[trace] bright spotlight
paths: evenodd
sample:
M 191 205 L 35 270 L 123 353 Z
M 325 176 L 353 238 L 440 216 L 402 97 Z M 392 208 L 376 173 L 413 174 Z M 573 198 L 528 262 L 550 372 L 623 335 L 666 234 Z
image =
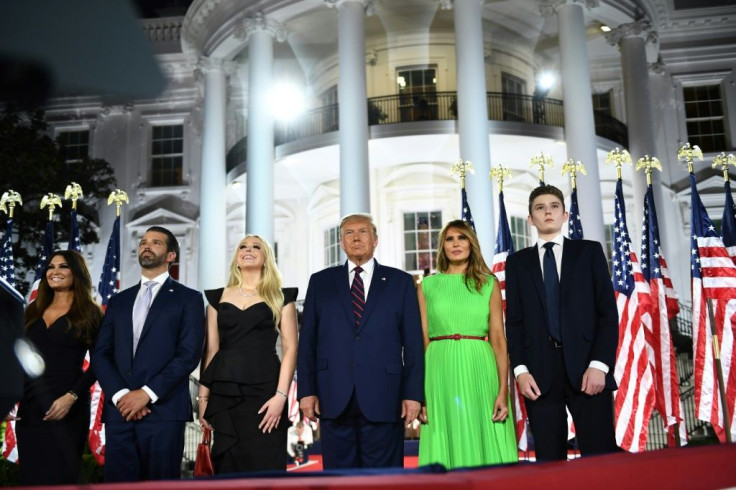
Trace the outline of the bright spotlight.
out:
M 275 86 L 271 93 L 271 108 L 276 119 L 283 122 L 288 122 L 293 120 L 301 114 L 305 108 L 305 104 L 304 95 L 302 91 L 294 85 L 283 83 Z
M 538 78 L 537 82 L 540 89 L 547 91 L 551 89 L 554 84 L 556 80 L 555 76 L 551 73 L 547 72 L 543 72 Z

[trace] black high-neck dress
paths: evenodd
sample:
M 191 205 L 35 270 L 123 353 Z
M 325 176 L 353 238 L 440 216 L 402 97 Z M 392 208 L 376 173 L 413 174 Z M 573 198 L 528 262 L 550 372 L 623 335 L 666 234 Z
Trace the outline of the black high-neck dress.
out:
M 201 374 L 200 382 L 211 390 L 204 417 L 214 428 L 213 443 L 211 455 L 216 474 L 286 469 L 287 461 L 286 439 L 289 423 L 286 403 L 279 425 L 269 433 L 264 433 L 258 427 L 264 415 L 257 413 L 264 403 L 274 396 L 277 388 L 281 364 L 276 349 L 278 333 L 274 326 L 272 313 L 265 302 L 257 303 L 243 310 L 228 302 L 220 302 L 223 293 L 222 289 L 204 291 L 208 301 L 218 312 L 219 349 L 208 366 Z M 298 288 L 284 288 L 284 305 L 296 300 Z
M 83 365 L 88 346 L 69 331 L 65 314 L 47 328 L 43 318 L 39 319 L 25 331 L 26 338 L 35 345 L 45 362 L 45 372 L 36 379 L 26 378 L 23 397 L 20 401 L 16 427 L 21 485 L 75 484 L 79 481 L 82 455 L 88 432 L 90 417 L 90 388 L 96 379 L 91 369 L 83 372 Z M 74 391 L 79 397 L 61 421 L 43 421 L 43 417 L 54 401 L 69 391 Z

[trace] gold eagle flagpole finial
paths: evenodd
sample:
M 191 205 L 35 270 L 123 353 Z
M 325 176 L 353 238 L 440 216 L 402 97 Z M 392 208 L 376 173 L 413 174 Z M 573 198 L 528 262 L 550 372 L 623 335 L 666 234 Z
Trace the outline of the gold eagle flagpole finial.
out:
M 114 202 L 116 206 L 116 217 L 119 217 L 122 205 L 124 203 L 128 204 L 129 200 L 128 196 L 126 192 L 120 189 L 116 189 L 109 194 L 107 205 L 109 206 Z
M 21 195 L 17 192 L 11 189 L 3 193 L 2 197 L 0 197 L 0 211 L 5 212 L 11 220 L 14 215 L 14 209 L 16 205 L 21 206 L 23 205 Z
M 465 181 L 466 173 L 474 174 L 474 171 L 472 162 L 461 159 L 452 165 L 451 170 L 451 175 L 459 175 L 461 182 L 461 186 L 464 190 L 465 186 Z
M 56 194 L 52 193 L 47 193 L 42 199 L 40 205 L 41 210 L 42 209 L 48 206 L 49 210 L 49 221 L 53 221 L 53 214 L 56 207 L 62 208 L 62 202 L 60 197 Z
M 662 167 L 660 161 L 655 157 L 651 157 L 651 159 L 648 154 L 643 157 L 637 160 L 635 170 L 638 171 L 643 168 L 646 174 L 647 180 L 647 185 L 650 186 L 652 182 L 651 179 L 652 169 L 657 168 L 661 173 Z
M 569 173 L 571 182 L 572 189 L 576 189 L 576 177 L 578 172 L 584 174 L 582 175 L 587 175 L 584 164 L 580 161 L 575 161 L 572 159 L 568 159 L 562 166 L 562 175 Z
M 679 160 L 683 160 L 687 165 L 689 173 L 693 173 L 694 165 L 694 161 L 696 158 L 702 161 L 703 159 L 703 155 L 701 150 L 698 145 L 691 146 L 689 142 L 688 142 L 680 148 L 677 155 Z
M 511 170 L 505 167 L 503 163 L 499 163 L 496 167 L 491 168 L 489 175 L 489 179 L 497 181 L 499 188 L 499 192 L 503 192 L 503 186 L 505 180 L 510 180 L 512 176 Z
M 618 147 L 608 153 L 606 159 L 606 164 L 612 164 L 615 166 L 617 173 L 617 179 L 621 179 L 622 174 L 621 169 L 624 163 L 631 165 L 633 164 L 630 154 L 626 149 L 622 150 Z
M 545 167 L 554 168 L 554 162 L 550 155 L 541 152 L 532 156 L 530 160 L 530 168 L 538 167 L 539 176 L 539 180 L 542 184 L 544 181 L 544 177 Z
M 730 179 L 728 171 L 728 166 L 736 166 L 736 157 L 734 154 L 730 154 L 726 155 L 725 151 L 720 153 L 713 158 L 712 168 L 719 168 L 723 173 L 724 181 L 729 181 Z
M 83 198 L 83 192 L 81 186 L 75 182 L 70 183 L 72 184 L 67 185 L 64 196 L 64 199 L 71 199 L 72 203 L 72 210 L 76 210 L 77 200 Z

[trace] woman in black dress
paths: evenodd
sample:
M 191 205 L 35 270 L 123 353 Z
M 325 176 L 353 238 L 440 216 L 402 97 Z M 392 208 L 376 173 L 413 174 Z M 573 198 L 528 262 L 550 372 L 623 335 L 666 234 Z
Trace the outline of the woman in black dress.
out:
M 91 296 L 92 286 L 90 275 L 82 256 L 74 251 L 55 251 L 40 282 L 36 299 L 25 309 L 25 335 L 37 348 L 45 362 L 45 371 L 39 378 L 26 378 L 23 398 L 20 402 L 16 427 L 19 454 L 20 480 L 22 485 L 74 484 L 79 482 L 82 455 L 88 432 L 90 413 L 89 389 L 95 380 L 92 369 L 82 370 L 86 352 L 94 344 L 102 317 L 102 312 Z
M 239 244 L 230 268 L 230 277 L 226 288 L 204 291 L 209 303 L 207 310 L 207 349 L 200 379 L 199 398 L 200 424 L 214 429 L 214 441 L 211 453 L 215 474 L 267 470 L 285 470 L 287 462 L 286 442 L 288 425 L 287 412 L 287 394 L 295 369 L 297 345 L 296 288 L 281 289 L 281 277 L 276 265 L 271 247 L 265 240 L 255 235 L 247 235 Z M 280 362 L 276 349 L 276 343 L 280 336 L 283 357 Z

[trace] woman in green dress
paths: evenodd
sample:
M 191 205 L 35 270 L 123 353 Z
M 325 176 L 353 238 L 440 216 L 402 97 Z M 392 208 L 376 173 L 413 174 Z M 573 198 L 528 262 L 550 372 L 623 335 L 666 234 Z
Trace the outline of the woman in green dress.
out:
M 440 234 L 437 264 L 438 274 L 424 278 L 418 289 L 425 349 L 425 390 L 426 404 L 421 417 L 425 423 L 420 432 L 419 465 L 438 463 L 449 469 L 456 468 L 518 462 L 513 420 L 509 410 L 508 381 L 508 356 L 504 329 L 501 291 L 498 281 L 484 262 L 476 234 L 464 221 L 457 220 L 447 223 Z

